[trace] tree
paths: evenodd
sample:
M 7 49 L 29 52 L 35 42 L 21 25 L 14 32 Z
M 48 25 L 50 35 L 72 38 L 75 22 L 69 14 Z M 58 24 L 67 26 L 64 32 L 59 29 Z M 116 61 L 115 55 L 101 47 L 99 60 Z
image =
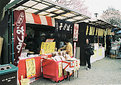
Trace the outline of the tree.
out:
M 68 8 L 73 9 L 78 12 L 85 15 L 90 16 L 90 14 L 88 10 L 88 7 L 85 6 L 85 1 L 83 0 L 51 0 L 54 1 L 59 4 L 61 5 L 61 4 Z
M 107 22 L 113 25 L 121 26 L 121 15 L 120 11 L 113 8 L 109 8 L 103 12 L 101 16 L 101 20 L 102 19 Z

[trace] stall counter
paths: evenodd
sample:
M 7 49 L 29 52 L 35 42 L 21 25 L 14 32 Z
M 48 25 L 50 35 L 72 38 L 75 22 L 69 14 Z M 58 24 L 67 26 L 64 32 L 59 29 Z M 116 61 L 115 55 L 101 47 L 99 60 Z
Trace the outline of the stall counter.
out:
M 98 49 L 94 50 L 94 55 L 91 56 L 91 58 L 90 62 L 92 63 L 98 60 L 100 60 L 104 58 L 105 56 L 105 48 L 103 47 L 99 47 Z

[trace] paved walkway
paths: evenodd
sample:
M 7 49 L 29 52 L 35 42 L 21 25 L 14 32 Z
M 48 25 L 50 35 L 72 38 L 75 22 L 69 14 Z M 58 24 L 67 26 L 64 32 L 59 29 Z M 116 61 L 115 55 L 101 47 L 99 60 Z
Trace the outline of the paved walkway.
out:
M 63 81 L 62 81 L 59 83 L 55 83 L 47 79 L 40 79 L 32 83 L 31 85 L 121 85 L 121 59 L 115 59 L 105 58 L 101 60 L 93 63 L 92 65 L 92 69 L 87 71 L 86 69 L 85 71 L 85 67 L 81 66 L 81 67 L 79 71 L 79 76 L 77 79 L 76 76 L 74 80 L 73 77 L 70 82 L 68 79 L 67 79 Z

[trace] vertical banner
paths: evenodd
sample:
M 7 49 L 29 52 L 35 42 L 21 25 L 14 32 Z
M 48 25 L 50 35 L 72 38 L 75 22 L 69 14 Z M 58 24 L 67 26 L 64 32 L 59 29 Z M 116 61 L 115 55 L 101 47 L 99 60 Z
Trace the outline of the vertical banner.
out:
M 79 25 L 78 24 L 74 24 L 74 28 L 73 37 L 73 41 L 78 41 L 78 37 Z
M 76 42 L 74 42 L 74 57 L 76 57 Z
M 88 24 L 86 30 L 86 35 L 88 35 L 89 28 Z
M 15 65 L 17 61 L 19 56 L 20 56 L 22 49 L 23 44 L 25 36 L 26 28 L 26 21 L 25 14 L 24 10 L 15 10 L 14 13 L 14 63 Z

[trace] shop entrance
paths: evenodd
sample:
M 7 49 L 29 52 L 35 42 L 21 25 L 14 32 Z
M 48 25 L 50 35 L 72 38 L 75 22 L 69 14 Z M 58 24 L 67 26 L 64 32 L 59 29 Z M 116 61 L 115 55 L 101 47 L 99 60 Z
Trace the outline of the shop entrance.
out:
M 30 51 L 35 52 L 33 53 L 38 54 L 40 52 L 41 44 L 41 43 L 46 41 L 46 39 L 51 39 L 49 38 L 54 39 L 55 39 L 55 28 L 50 26 L 40 25 L 36 24 L 38 25 L 32 24 L 26 24 L 27 28 L 26 26 L 26 34 L 25 41 L 24 41 L 26 44 L 26 49 L 28 49 Z

